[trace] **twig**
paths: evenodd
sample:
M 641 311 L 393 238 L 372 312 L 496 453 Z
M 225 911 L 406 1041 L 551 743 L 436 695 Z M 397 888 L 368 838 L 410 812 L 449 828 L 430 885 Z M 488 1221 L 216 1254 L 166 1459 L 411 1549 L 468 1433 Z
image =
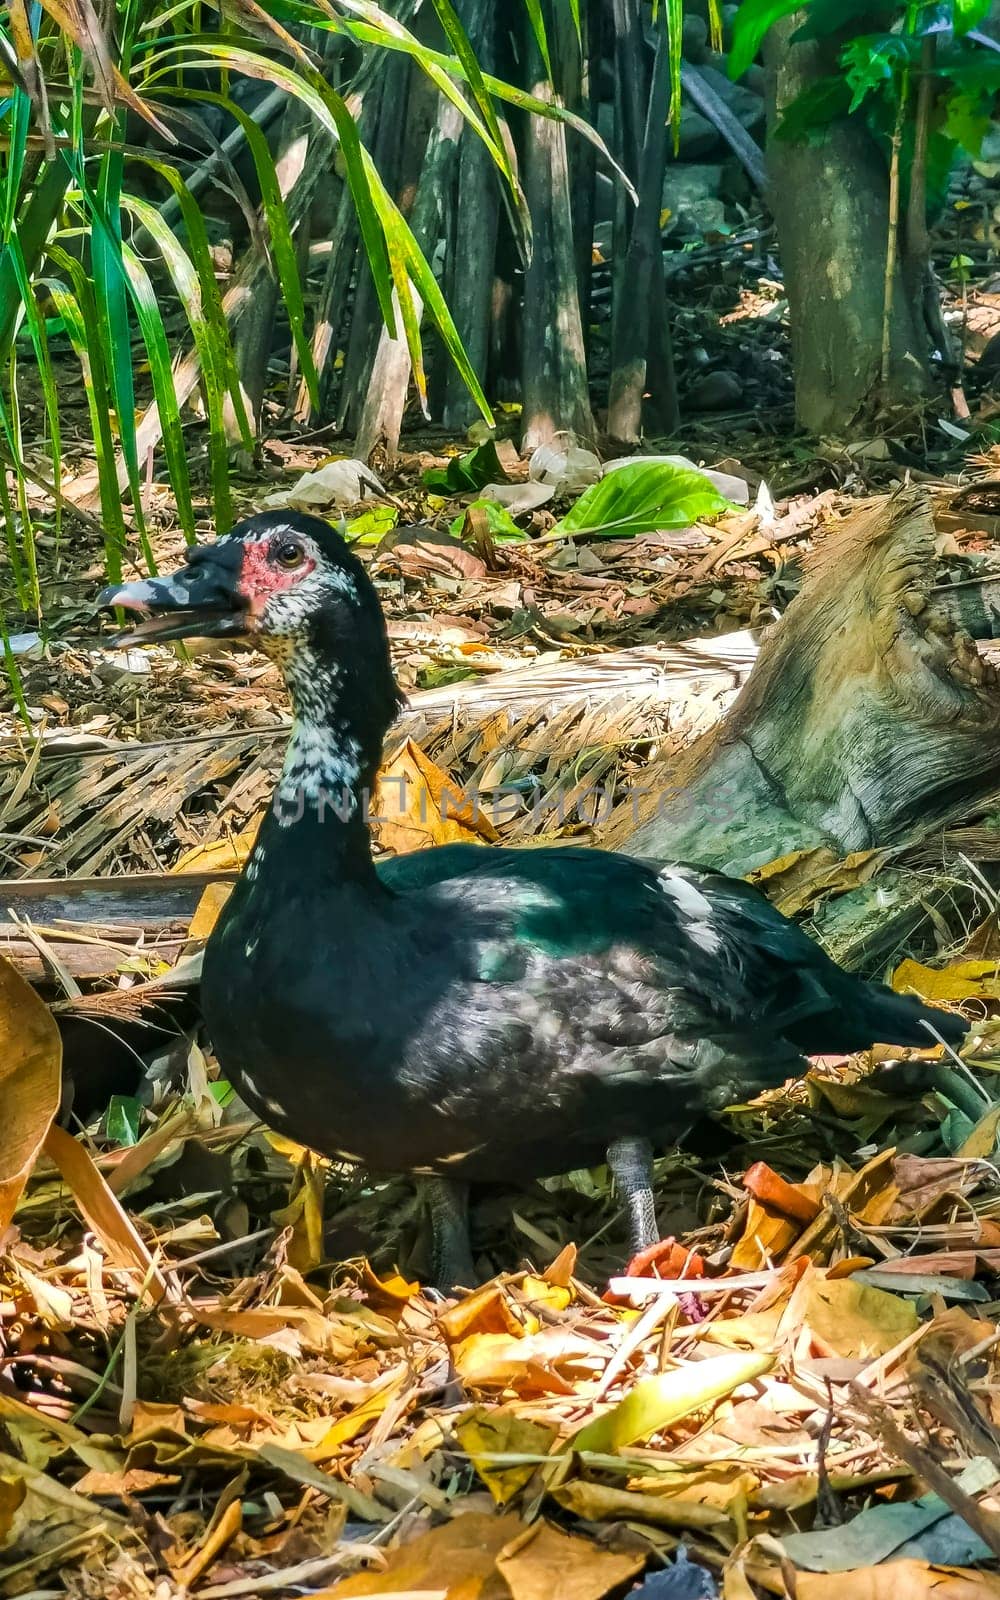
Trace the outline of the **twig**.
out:
M 909 93 L 910 72 L 907 65 L 902 74 L 899 101 L 892 138 L 888 211 L 888 227 L 884 287 L 882 341 L 880 380 L 883 390 L 888 388 L 891 360 L 891 327 L 897 258 L 900 204 L 900 156 L 902 133 Z
M 996 1555 L 1000 1557 L 1000 1523 L 997 1518 L 982 1511 L 977 1502 L 963 1491 L 931 1452 L 908 1437 L 897 1422 L 888 1406 L 875 1400 L 856 1380 L 850 1383 L 850 1393 L 856 1405 L 889 1449 L 916 1474 L 927 1482 L 930 1487 L 983 1541 Z

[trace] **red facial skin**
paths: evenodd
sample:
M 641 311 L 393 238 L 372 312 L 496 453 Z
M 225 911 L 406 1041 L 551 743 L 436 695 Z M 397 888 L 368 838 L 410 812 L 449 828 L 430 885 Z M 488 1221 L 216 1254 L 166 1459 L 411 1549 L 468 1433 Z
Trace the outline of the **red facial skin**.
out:
M 259 616 L 267 601 L 274 593 L 290 589 L 315 569 L 316 562 L 306 553 L 300 565 L 293 568 L 284 568 L 270 559 L 272 540 L 244 541 L 239 584 L 240 590 L 247 600 L 250 615 Z

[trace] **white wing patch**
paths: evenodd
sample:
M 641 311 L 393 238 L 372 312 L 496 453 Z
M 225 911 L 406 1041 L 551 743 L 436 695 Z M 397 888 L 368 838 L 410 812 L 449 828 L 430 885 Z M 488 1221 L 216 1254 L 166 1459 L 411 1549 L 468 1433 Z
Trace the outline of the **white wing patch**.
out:
M 661 889 L 674 903 L 684 923 L 684 931 L 699 948 L 710 954 L 718 954 L 722 947 L 722 941 L 712 924 L 713 915 L 711 902 L 680 868 L 673 867 L 661 869 L 658 878 Z

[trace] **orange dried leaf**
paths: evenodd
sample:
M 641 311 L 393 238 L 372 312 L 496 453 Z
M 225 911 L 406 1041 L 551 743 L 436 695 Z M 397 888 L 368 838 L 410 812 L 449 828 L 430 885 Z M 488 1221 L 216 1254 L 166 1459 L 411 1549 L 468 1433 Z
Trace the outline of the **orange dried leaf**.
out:
M 750 1167 L 744 1176 L 743 1183 L 748 1192 L 764 1205 L 789 1217 L 808 1223 L 817 1216 L 821 1208 L 816 1199 L 808 1195 L 798 1186 L 791 1185 L 764 1162 L 757 1162 Z
M 412 740 L 408 740 L 396 758 L 380 773 L 372 822 L 375 834 L 382 847 L 400 854 L 435 845 L 459 842 L 495 842 L 499 835 L 483 812 L 469 802 L 444 770 L 436 765 Z
M 915 1559 L 900 1559 L 846 1573 L 826 1574 L 797 1572 L 795 1576 L 797 1600 L 844 1600 L 848 1594 L 851 1600 L 1000 1600 L 1000 1576 L 979 1572 L 934 1566 Z
M 35 991 L 5 957 L 0 957 L 0 1098 L 4 1115 L 3 1141 L 0 1147 L 0 1236 L 5 1231 L 59 1106 L 62 1052 L 61 1036 L 50 1011 Z

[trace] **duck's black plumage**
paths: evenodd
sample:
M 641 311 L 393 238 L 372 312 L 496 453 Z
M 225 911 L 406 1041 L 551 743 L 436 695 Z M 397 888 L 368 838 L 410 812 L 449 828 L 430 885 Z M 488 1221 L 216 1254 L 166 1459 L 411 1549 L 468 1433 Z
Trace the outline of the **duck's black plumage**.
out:
M 916 1046 L 963 1037 L 963 1021 L 850 975 L 747 884 L 690 866 L 649 864 L 603 851 L 563 847 L 521 850 L 452 845 L 373 865 L 365 809 L 396 700 L 381 609 L 364 569 L 339 538 L 317 518 L 278 515 L 251 518 L 172 577 L 107 592 L 106 601 L 154 611 L 132 637 L 247 631 L 281 663 L 292 694 L 296 725 L 272 807 L 205 952 L 203 1010 L 221 1064 L 262 1118 L 323 1153 L 355 1159 L 376 1170 L 408 1170 L 453 1179 L 514 1181 L 570 1170 L 642 1141 L 670 1145 L 699 1113 L 737 1102 L 802 1070 L 806 1055 L 856 1050 L 877 1042 Z

